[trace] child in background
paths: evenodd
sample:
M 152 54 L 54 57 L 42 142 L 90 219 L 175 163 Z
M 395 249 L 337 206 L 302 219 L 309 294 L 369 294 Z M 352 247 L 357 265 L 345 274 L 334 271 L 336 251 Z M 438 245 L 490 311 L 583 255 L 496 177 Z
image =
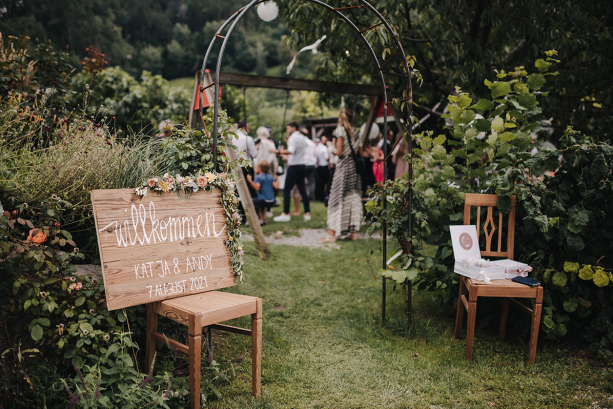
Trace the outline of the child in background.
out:
M 279 187 L 277 176 L 269 174 L 270 163 L 266 161 L 262 160 L 256 163 L 255 172 L 256 174 L 254 179 L 251 175 L 247 175 L 247 181 L 257 193 L 257 200 L 254 201 L 254 206 L 257 210 L 260 217 L 260 225 L 266 225 L 266 210 L 270 210 L 275 203 L 274 189 L 278 189 Z

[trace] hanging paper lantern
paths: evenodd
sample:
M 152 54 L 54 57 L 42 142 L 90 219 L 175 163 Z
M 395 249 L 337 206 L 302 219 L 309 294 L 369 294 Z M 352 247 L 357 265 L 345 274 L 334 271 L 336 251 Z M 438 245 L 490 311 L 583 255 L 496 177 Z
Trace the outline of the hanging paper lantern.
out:
M 263 20 L 267 22 L 274 20 L 279 14 L 279 9 L 277 5 L 274 1 L 268 1 L 260 4 L 257 8 L 257 13 L 259 17 Z

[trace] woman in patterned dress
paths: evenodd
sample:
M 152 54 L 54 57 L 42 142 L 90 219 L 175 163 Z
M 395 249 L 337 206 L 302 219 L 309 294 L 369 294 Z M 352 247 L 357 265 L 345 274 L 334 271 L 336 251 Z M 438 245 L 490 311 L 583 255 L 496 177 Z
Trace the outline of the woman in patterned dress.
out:
M 330 242 L 334 241 L 338 238 L 356 239 L 356 233 L 359 229 L 362 218 L 361 181 L 360 176 L 356 172 L 354 160 L 349 143 L 352 143 L 354 153 L 359 156 L 359 136 L 355 133 L 353 114 L 349 109 L 344 108 L 339 112 L 338 125 L 334 133 L 336 137 L 336 152 L 339 158 L 333 178 L 329 197 L 327 223 L 330 233 L 322 240 Z

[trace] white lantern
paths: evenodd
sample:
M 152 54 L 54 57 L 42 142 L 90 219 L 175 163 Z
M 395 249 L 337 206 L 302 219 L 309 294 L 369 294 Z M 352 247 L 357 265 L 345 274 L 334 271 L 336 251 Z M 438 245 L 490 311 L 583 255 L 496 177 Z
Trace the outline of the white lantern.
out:
M 373 122 L 368 138 L 371 140 L 377 139 L 379 135 L 380 130 L 379 126 L 375 123 Z M 363 135 L 365 130 L 366 124 L 365 122 L 361 127 L 360 130 L 360 135 Z
M 260 4 L 257 8 L 257 13 L 259 17 L 263 20 L 267 22 L 274 20 L 279 14 L 279 9 L 277 5 L 274 1 L 268 1 Z

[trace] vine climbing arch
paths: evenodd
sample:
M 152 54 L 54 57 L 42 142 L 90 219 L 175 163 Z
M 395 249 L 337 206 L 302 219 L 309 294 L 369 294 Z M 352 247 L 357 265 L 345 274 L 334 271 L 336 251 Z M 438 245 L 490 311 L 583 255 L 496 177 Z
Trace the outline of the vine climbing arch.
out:
M 383 67 L 397 55 L 401 55 L 406 78 L 406 87 L 403 93 L 406 109 L 404 134 L 408 142 L 409 181 L 413 179 L 412 142 L 412 93 L 411 70 L 406 54 L 397 34 L 389 23 L 379 11 L 366 0 L 354 0 L 344 7 L 334 7 L 320 0 L 300 0 L 304 3 L 311 3 L 321 7 L 335 14 L 348 24 L 353 29 L 366 45 L 376 65 L 379 74 L 383 99 L 384 121 L 383 135 L 387 135 L 388 107 L 392 102 L 388 100 L 388 94 Z M 208 60 L 217 40 L 223 40 L 219 53 L 215 73 L 214 91 L 213 142 L 213 160 L 215 168 L 217 164 L 217 144 L 219 115 L 220 74 L 223 57 L 226 46 L 236 26 L 250 9 L 267 0 L 253 0 L 236 12 L 221 25 L 209 45 L 202 63 L 201 71 L 200 89 L 198 93 L 200 118 L 203 118 L 203 103 L 204 79 Z M 396 52 L 389 57 L 387 61 L 381 64 L 372 46 L 363 33 L 382 25 L 384 27 L 393 43 L 392 47 L 397 48 Z M 343 11 L 354 9 L 365 9 L 370 12 L 380 21 L 376 24 L 362 29 L 357 27 Z M 386 269 L 387 243 L 387 226 L 384 224 L 382 242 L 382 267 Z M 386 308 L 386 279 L 382 279 L 382 319 L 385 320 Z M 412 215 L 412 192 L 409 188 L 409 215 Z M 384 184 L 387 179 L 387 161 L 384 161 Z M 412 237 L 412 224 L 411 217 L 409 217 L 409 237 Z M 387 144 L 383 143 L 384 157 L 388 158 Z M 201 119 L 200 126 L 203 132 L 204 123 Z M 409 326 L 411 320 L 409 304 Z M 366 129 L 364 134 L 368 134 L 370 130 Z M 387 200 L 383 200 L 384 208 Z M 222 35 L 226 29 L 226 34 Z

